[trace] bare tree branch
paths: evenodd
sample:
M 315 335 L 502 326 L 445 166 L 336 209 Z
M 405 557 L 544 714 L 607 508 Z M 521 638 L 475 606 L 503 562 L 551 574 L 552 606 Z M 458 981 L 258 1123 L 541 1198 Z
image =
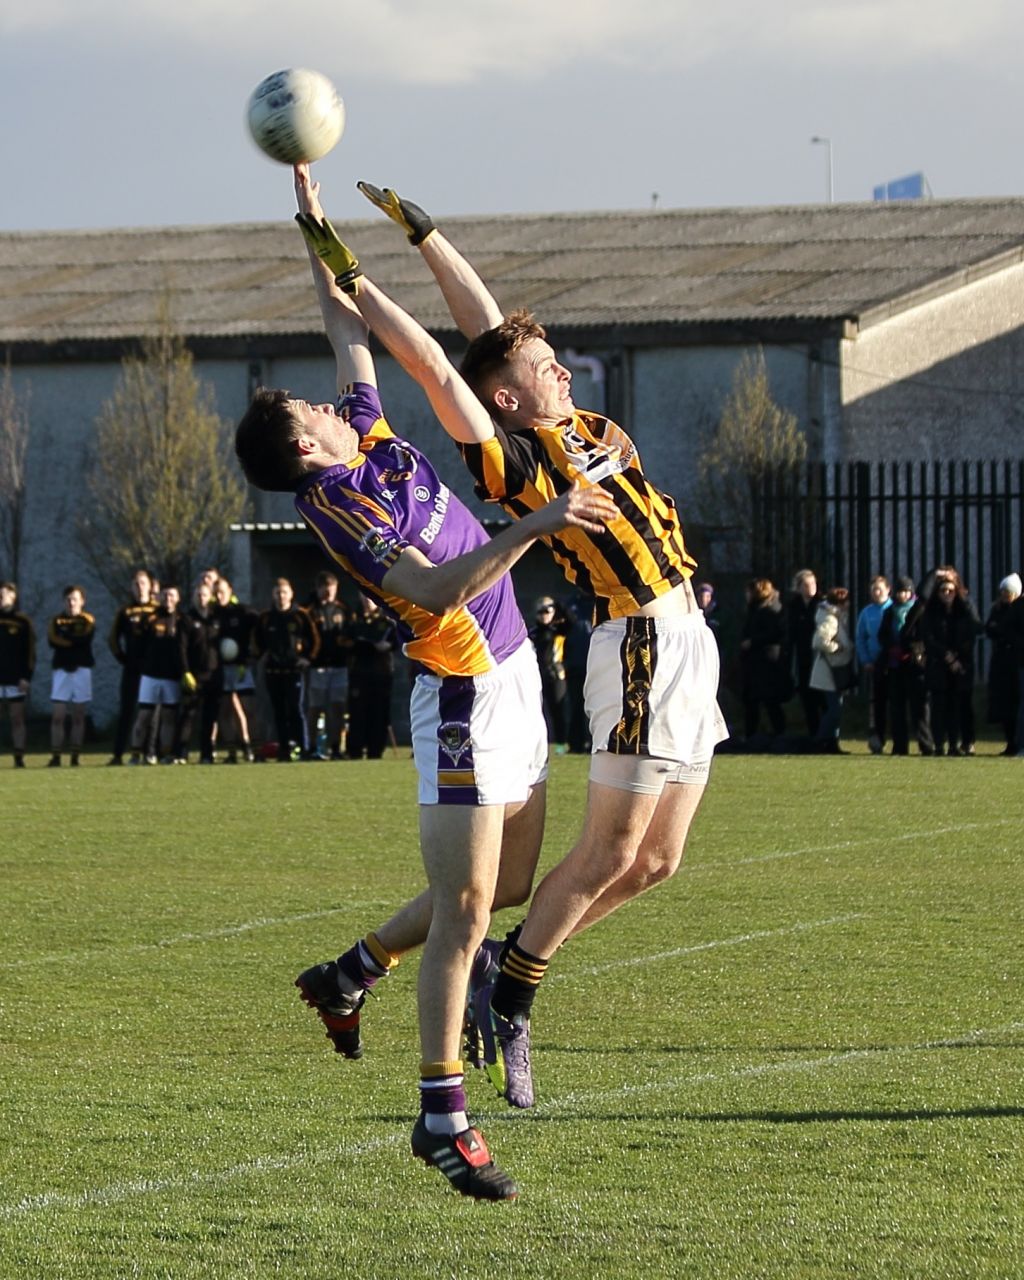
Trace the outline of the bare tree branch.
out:
M 143 341 L 140 355 L 124 358 L 118 384 L 98 415 L 94 450 L 87 462 L 84 480 L 85 499 L 78 522 L 79 541 L 88 560 L 105 586 L 117 595 L 134 568 L 147 567 L 165 584 L 174 583 L 185 592 L 203 565 L 220 562 L 226 557 L 229 525 L 243 516 L 247 493 L 233 461 L 228 428 L 215 411 L 211 392 L 196 377 L 191 354 L 163 311 L 157 335 Z
M 30 430 L 29 395 L 27 391 L 20 396 L 15 392 L 9 354 L 0 381 L 0 561 L 0 576 L 18 581 L 24 534 L 27 491 L 26 484 L 26 457 Z

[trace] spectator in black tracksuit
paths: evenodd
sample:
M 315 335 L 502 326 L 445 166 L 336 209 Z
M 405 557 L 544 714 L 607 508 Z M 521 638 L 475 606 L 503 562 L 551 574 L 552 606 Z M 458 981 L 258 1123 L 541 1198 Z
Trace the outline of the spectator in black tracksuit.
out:
M 1001 724 L 1005 741 L 1004 756 L 1017 756 L 1021 744 L 1017 736 L 1017 727 L 1020 693 L 1018 682 L 1018 659 L 1015 620 L 1016 605 L 1022 594 L 1021 576 L 1013 572 L 1001 581 L 999 595 L 990 609 L 985 626 L 985 632 L 991 643 L 988 677 L 988 722 Z
M 792 684 L 786 659 L 787 627 L 778 591 L 770 579 L 758 578 L 750 581 L 746 588 L 747 610 L 740 638 L 740 657 L 746 738 L 752 737 L 758 732 L 761 706 L 765 708 L 772 734 L 777 737 L 785 731 L 785 715 L 782 704 L 792 695 Z
M 294 591 L 288 578 L 277 578 L 273 588 L 273 607 L 260 615 L 253 637 L 257 652 L 262 657 L 264 678 L 274 717 L 278 745 L 277 762 L 290 762 L 294 750 L 301 748 L 304 739 L 301 706 L 302 689 L 301 678 L 319 651 L 319 637 L 313 622 L 304 610 L 294 605 Z
M 193 725 L 198 715 L 200 727 L 200 764 L 213 764 L 213 745 L 221 694 L 221 670 L 219 652 L 219 621 L 213 605 L 212 588 L 205 575 L 194 588 L 192 604 L 183 616 L 186 639 L 186 672 L 183 678 L 183 695 L 174 756 L 179 763 L 186 763 Z
M 584 691 L 592 630 L 593 600 L 580 596 L 570 601 L 567 610 L 569 624 L 563 651 L 566 685 L 568 749 L 571 754 L 589 754 L 591 750 L 591 738 L 584 697 Z
M 319 634 L 320 650 L 306 675 L 306 748 L 319 758 L 321 753 L 317 743 L 317 726 L 322 715 L 330 759 L 341 759 L 348 698 L 348 664 L 352 643 L 350 633 L 351 610 L 338 596 L 338 576 L 327 570 L 317 574 L 315 594 L 306 608 Z
M 564 612 L 549 595 L 538 599 L 535 608 L 535 624 L 527 631 L 535 650 L 540 673 L 543 704 L 549 742 L 557 745 L 564 753 L 567 736 L 567 687 L 564 663 L 564 646 L 570 623 Z
M 810 688 L 810 677 L 816 656 L 813 647 L 818 607 L 823 598 L 819 593 L 816 576 L 812 569 L 802 569 L 794 575 L 791 594 L 786 606 L 787 640 L 791 672 L 803 710 L 808 734 L 813 738 L 817 733 L 824 707 L 824 698 L 820 691 Z
M 391 700 L 394 662 L 393 654 L 398 642 L 394 626 L 372 598 L 362 595 L 361 609 L 351 624 L 352 649 L 349 666 L 349 726 L 346 749 L 349 758 L 360 759 L 364 754 L 371 759 L 381 758 L 386 745 L 391 721 Z
M 123 764 L 123 755 L 129 744 L 135 718 L 141 672 L 141 656 L 148 632 L 148 621 L 157 608 L 157 602 L 152 593 L 152 578 L 146 570 L 140 569 L 133 574 L 131 585 L 132 599 L 117 611 L 108 639 L 110 651 L 121 667 L 119 698 L 119 710 L 110 765 L 119 766 Z
M 25 768 L 26 729 L 25 704 L 35 666 L 35 634 L 33 625 L 28 616 L 17 610 L 18 591 L 15 583 L 9 581 L 0 583 L 0 705 L 6 705 L 10 718 L 14 764 L 16 768 Z

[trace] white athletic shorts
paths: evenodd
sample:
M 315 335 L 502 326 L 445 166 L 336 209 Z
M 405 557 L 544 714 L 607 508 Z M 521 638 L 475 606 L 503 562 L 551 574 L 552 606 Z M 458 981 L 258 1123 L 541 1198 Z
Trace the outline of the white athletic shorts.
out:
M 92 701 L 92 669 L 85 667 L 72 671 L 54 670 L 52 674 L 51 700 L 55 702 L 88 703 Z
M 137 703 L 143 707 L 151 707 L 161 705 L 170 707 L 177 706 L 181 698 L 180 683 L 174 680 L 146 676 L 141 675 Z
M 525 802 L 531 787 L 546 779 L 548 754 L 547 732 L 543 712 L 539 669 L 532 643 L 526 642 L 494 671 L 477 677 L 439 677 L 425 673 L 417 676 L 409 699 L 413 753 L 419 777 L 419 804 L 486 805 Z
M 222 688 L 224 693 L 236 693 L 243 694 L 255 692 L 254 676 L 250 667 L 233 664 L 224 666 L 222 670 Z
M 346 704 L 348 695 L 348 668 L 313 668 L 308 672 L 307 683 L 307 703 L 310 708 L 322 708 L 334 704 Z
M 729 736 L 717 700 L 719 657 L 715 638 L 700 612 L 668 618 L 632 617 L 607 621 L 594 630 L 591 640 L 584 696 L 593 742 L 590 777 L 593 781 L 638 792 L 659 794 L 666 782 L 706 783 L 715 746 Z
M 0 685 L 0 702 L 14 702 L 25 701 L 26 695 L 18 685 Z

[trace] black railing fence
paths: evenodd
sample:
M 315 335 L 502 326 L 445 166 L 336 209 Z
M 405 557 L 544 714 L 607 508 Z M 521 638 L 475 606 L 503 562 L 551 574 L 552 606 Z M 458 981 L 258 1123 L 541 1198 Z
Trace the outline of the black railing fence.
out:
M 816 571 L 821 589 L 840 584 L 850 589 L 855 613 L 867 602 L 870 579 L 880 572 L 890 578 L 905 573 L 917 580 L 937 564 L 955 565 L 984 618 L 1003 577 L 1013 571 L 1024 572 L 1024 459 L 978 461 L 809 463 L 769 475 L 752 487 L 751 548 L 754 574 L 770 577 L 785 589 L 794 570 L 808 566 Z

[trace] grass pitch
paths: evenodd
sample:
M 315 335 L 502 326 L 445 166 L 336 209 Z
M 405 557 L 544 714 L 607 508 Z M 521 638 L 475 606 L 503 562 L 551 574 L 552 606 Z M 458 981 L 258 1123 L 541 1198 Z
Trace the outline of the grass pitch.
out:
M 469 1100 L 494 1152 L 524 1188 L 515 1205 L 465 1202 L 407 1152 L 416 1103 L 415 958 L 406 959 L 365 1014 L 366 1058 L 355 1064 L 337 1057 L 291 983 L 301 967 L 339 953 L 420 885 L 414 778 L 409 760 L 227 769 L 101 769 L 99 756 L 78 770 L 0 769 L 3 834 L 0 862 L 0 1276 L 7 1277 L 504 1277 L 1018 1277 L 1024 1274 L 1024 1171 L 1021 766 L 1019 760 L 722 757 L 718 762 L 680 874 L 562 950 L 534 1009 L 537 1110 L 514 1114 L 472 1073 Z M 576 833 L 585 792 L 585 760 L 554 760 L 544 865 L 557 858 Z

